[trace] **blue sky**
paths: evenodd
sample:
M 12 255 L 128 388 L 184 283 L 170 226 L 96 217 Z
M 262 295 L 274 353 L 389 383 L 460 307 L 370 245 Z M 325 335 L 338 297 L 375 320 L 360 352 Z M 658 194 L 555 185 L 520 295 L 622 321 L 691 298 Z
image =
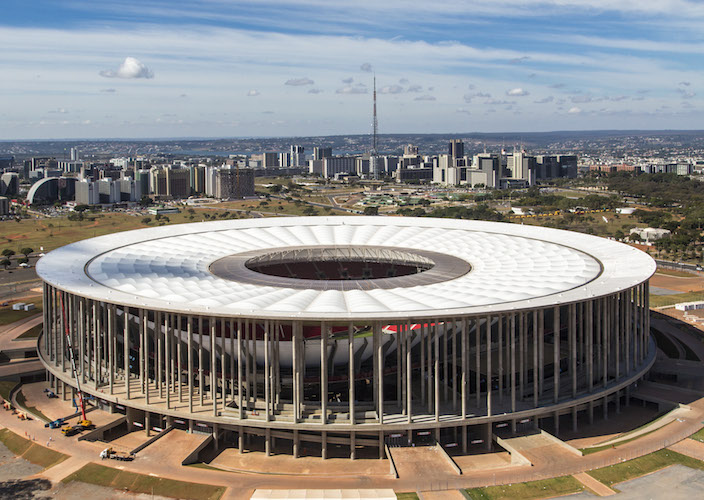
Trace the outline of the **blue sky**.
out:
M 233 1 L 227 0 L 116 0 L 108 2 L 81 0 L 2 0 L 0 24 L 0 139 L 285 136 L 367 133 L 371 126 L 372 78 L 376 73 L 380 133 L 430 133 L 616 129 L 701 129 L 704 1 L 672 0 L 437 0 L 433 1 L 359 0 L 353 2 L 328 0 Z

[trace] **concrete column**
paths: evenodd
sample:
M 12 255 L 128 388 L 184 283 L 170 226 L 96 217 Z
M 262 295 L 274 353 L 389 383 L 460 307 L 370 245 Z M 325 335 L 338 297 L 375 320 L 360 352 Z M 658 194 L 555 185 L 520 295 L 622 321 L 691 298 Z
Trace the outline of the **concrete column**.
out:
M 424 328 L 426 336 L 427 346 L 427 368 L 426 372 L 427 386 L 427 412 L 432 413 L 435 402 L 434 393 L 434 374 L 433 351 L 433 343 L 434 327 L 431 327 L 431 320 L 428 320 L 426 325 Z
M 217 415 L 217 407 L 216 366 L 215 340 L 216 334 L 216 323 L 217 321 L 215 317 L 209 318 L 210 328 L 210 349 L 211 353 L 210 362 L 210 389 L 212 401 L 212 413 L 215 418 Z
M 509 335 L 510 353 L 510 387 L 511 409 L 512 413 L 516 411 L 516 319 L 515 314 L 512 313 L 510 319 Z
M 198 344 L 198 379 L 199 399 L 199 403 L 202 408 L 204 405 L 204 384 L 203 375 L 204 377 L 203 368 L 203 319 L 200 315 L 198 318 L 198 335 L 199 339 Z
M 533 407 L 538 408 L 539 383 L 538 376 L 539 371 L 538 348 L 538 311 L 534 309 L 533 312 L 533 350 Z
M 242 368 L 242 320 L 238 318 L 237 323 L 237 395 L 238 413 L 238 417 L 241 421 L 244 415 L 243 410 L 242 391 L 243 393 Z M 294 346 L 294 353 L 295 351 L 295 344 Z
M 170 355 L 171 353 L 171 329 L 172 319 L 170 313 L 164 313 L 164 376 L 166 404 L 167 409 L 171 409 L 171 377 L 172 375 L 170 367 L 172 360 Z
M 321 436 L 321 456 L 323 460 L 327 459 L 327 433 L 326 431 L 322 431 Z
M 230 321 L 230 368 L 229 372 L 230 376 L 230 397 L 233 402 L 237 401 L 236 396 L 235 390 L 237 386 L 235 382 L 235 357 L 236 343 L 235 338 L 237 330 L 235 320 L 231 318 Z
M 457 323 L 454 318 L 451 323 L 452 333 L 451 331 L 452 351 L 451 365 L 452 371 L 451 381 L 452 385 L 452 393 L 453 411 L 457 413 L 457 393 L 458 395 L 457 386 Z M 409 384 L 408 393 L 412 392 L 411 391 L 410 383 L 411 359 L 409 352 L 407 355 L 408 360 L 407 365 L 409 373 Z M 406 349 L 410 351 L 410 341 Z M 410 394 L 409 396 L 409 408 L 410 406 Z
M 239 427 L 238 425 L 238 449 L 240 453 L 244 453 L 244 427 L 240 425 Z M 298 433 L 294 430 L 294 434 Z M 297 458 L 296 454 L 293 458 Z M 294 445 L 294 452 L 295 450 L 295 443 Z
M 397 381 L 396 385 L 397 401 L 397 407 L 401 410 L 402 414 L 405 413 L 404 401 L 404 396 L 405 388 L 403 374 L 403 367 L 404 361 L 402 335 L 402 325 L 398 322 L 396 325 L 396 333 L 395 337 L 396 345 L 396 375 Z
M 476 405 L 478 409 L 481 403 L 480 399 L 481 387 L 481 362 L 480 358 L 481 354 L 481 336 L 480 319 L 478 316 L 475 320 L 475 371 L 476 375 L 475 379 Z
M 425 381 L 426 377 L 426 371 L 425 362 L 426 356 L 425 333 L 425 325 L 421 322 L 419 330 L 420 334 L 420 373 L 421 405 L 426 405 L 426 385 Z
M 180 313 L 177 317 L 177 325 L 176 325 L 178 334 L 175 339 L 177 347 L 177 377 L 176 381 L 179 399 L 179 403 L 183 403 L 182 377 L 183 373 L 182 360 L 182 316 Z
M 163 351 L 162 322 L 162 313 L 158 311 L 156 313 L 155 327 L 156 351 L 156 374 L 155 376 L 159 397 L 163 398 L 163 380 L 164 375 L 163 362 Z
M 145 340 L 146 336 L 145 334 L 146 330 L 144 309 L 139 309 L 139 323 L 137 331 L 137 336 L 139 339 L 139 364 L 140 388 L 142 395 L 145 395 L 145 382 L 147 378 L 145 375 Z
M 559 414 L 556 410 L 554 413 L 555 434 L 556 437 L 559 436 L 560 431 L 559 418 Z
M 328 369 L 327 342 L 329 333 L 327 324 L 322 322 L 321 327 L 320 352 L 320 387 L 321 409 L 321 424 L 325 425 L 327 421 L 328 383 Z
M 405 361 L 406 379 L 406 397 L 407 423 L 412 423 L 412 371 L 411 340 L 411 331 L 408 323 L 406 323 L 404 327 L 403 338 L 405 346 L 406 362 Z M 454 360 L 456 349 L 456 340 L 454 343 L 455 349 L 453 349 L 453 399 L 456 406 L 456 394 L 457 394 L 455 382 L 455 365 Z M 453 332 L 453 342 L 454 340 L 454 330 Z
M 354 354 L 354 325 L 350 322 L 348 325 L 348 376 L 349 380 L 348 384 L 349 416 L 350 424 L 355 425 L 355 377 Z M 351 448 L 351 458 L 354 458 L 354 445 Z M 355 436 L 353 432 L 351 436 Z
M 486 363 L 487 371 L 487 393 L 486 397 L 487 415 L 492 416 L 492 339 L 491 316 L 486 316 L 486 353 L 487 359 Z
M 150 404 L 150 384 L 149 371 L 150 365 L 149 354 L 150 350 L 149 345 L 148 311 L 142 310 L 143 318 L 143 339 L 144 349 L 143 347 L 144 355 L 144 378 L 145 400 L 146 404 Z
M 593 329 L 593 310 L 594 300 L 587 301 L 587 312 L 586 339 L 587 361 L 587 379 L 589 392 L 593 392 L 593 337 L 594 332 Z
M 126 398 L 129 400 L 131 398 L 130 391 L 130 385 L 129 348 L 129 308 L 126 306 L 123 307 L 123 316 L 124 328 L 123 337 L 124 377 Z M 83 353 L 81 350 L 81 361 L 83 358 Z
M 435 415 L 435 422 L 439 422 L 440 412 L 440 346 L 439 348 L 440 326 L 439 319 L 435 319 L 434 344 L 434 393 L 435 401 L 434 405 Z
M 518 376 L 518 391 L 519 399 L 522 400 L 524 396 L 524 386 L 525 350 L 526 346 L 525 341 L 525 314 L 521 312 L 518 315 L 519 330 L 518 331 Z
M 383 459 L 385 458 L 384 439 L 384 435 L 383 431 L 379 431 L 378 443 L 379 445 L 379 459 Z
M 146 436 L 148 437 L 150 436 L 151 424 L 150 412 L 149 411 L 145 411 L 144 429 L 145 429 Z
M 610 350 L 610 336 L 611 332 L 610 311 L 610 303 L 611 305 L 610 297 L 603 298 L 602 314 L 603 318 L 602 339 L 602 379 L 603 387 L 607 387 L 608 383 L 608 354 Z
M 498 337 L 497 341 L 498 353 L 497 359 L 498 363 L 498 395 L 500 404 L 503 405 L 504 395 L 504 345 L 503 339 L 504 335 L 504 317 L 500 314 L 497 318 L 497 333 Z
M 225 334 L 227 323 L 224 318 L 220 320 L 220 362 L 221 384 L 221 400 L 222 408 L 225 409 L 227 402 L 226 368 L 227 367 L 226 360 L 226 355 Z
M 483 425 L 485 425 L 485 447 L 488 452 L 492 451 L 493 447 L 493 438 L 492 425 L 490 422 Z
M 443 383 L 443 402 L 446 403 L 448 402 L 448 391 L 449 387 L 448 370 L 448 362 L 449 358 L 448 351 L 448 321 L 444 319 L 441 326 L 442 338 L 442 342 L 443 360 L 442 367 L 443 373 L 442 377 Z
M 350 459 L 355 461 L 356 457 L 356 435 L 354 431 L 350 433 Z
M 545 309 L 540 309 L 538 319 L 538 328 L 539 340 L 538 353 L 539 359 L 538 364 L 539 392 L 539 396 L 542 397 L 544 392 L 545 364 L 544 350 L 545 348 Z
M 111 304 L 107 306 L 108 322 L 108 362 L 107 360 L 109 371 L 109 393 L 114 395 L 115 367 L 115 361 L 114 338 L 116 334 L 116 311 L 114 305 Z
M 194 393 L 193 384 L 193 317 L 189 315 L 187 318 L 187 360 L 188 368 L 187 366 L 188 374 L 188 403 L 189 413 L 193 413 L 193 391 Z
M 461 415 L 462 419 L 466 419 L 467 415 L 467 387 L 469 378 L 468 375 L 468 336 L 467 319 L 462 317 L 461 324 L 461 364 Z M 466 425 L 462 427 L 466 432 Z
M 553 310 L 553 368 L 554 402 L 557 403 L 559 398 L 560 380 L 560 349 L 559 351 L 560 343 L 560 309 L 557 305 Z
M 568 327 L 569 329 L 570 359 L 570 365 L 572 388 L 572 398 L 576 397 L 577 391 L 577 342 L 576 333 L 577 327 L 576 308 L 575 304 L 571 304 L 568 306 L 569 316 L 569 323 Z
M 268 320 L 265 320 L 264 325 L 264 365 L 265 405 L 265 420 L 266 422 L 270 421 L 271 384 L 270 353 L 270 324 Z M 268 447 L 269 437 L 266 438 Z
M 266 427 L 265 432 L 265 456 L 269 457 L 270 455 L 271 457 L 271 429 Z M 268 412 L 268 406 L 267 408 L 267 414 Z
M 377 322 L 373 322 L 373 346 L 376 356 L 375 373 L 376 387 L 377 413 L 379 424 L 384 424 L 384 367 L 383 350 L 381 332 L 381 325 Z

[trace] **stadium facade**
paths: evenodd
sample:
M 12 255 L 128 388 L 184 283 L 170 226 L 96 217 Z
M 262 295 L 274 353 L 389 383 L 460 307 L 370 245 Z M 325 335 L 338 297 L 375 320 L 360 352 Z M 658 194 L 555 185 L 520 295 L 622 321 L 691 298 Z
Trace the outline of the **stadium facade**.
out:
M 557 433 L 560 420 L 576 427 L 627 402 L 630 388 L 646 375 L 656 356 L 649 333 L 648 280 L 655 270 L 654 261 L 643 252 L 623 244 L 589 235 L 525 225 L 424 218 L 360 217 L 283 217 L 164 226 L 93 238 L 57 249 L 40 260 L 36 269 L 44 282 L 44 332 L 39 340 L 40 356 L 52 381 L 67 398 L 77 385 L 67 352 L 67 334 L 76 354 L 76 373 L 82 389 L 112 411 L 125 413 L 129 429 L 174 427 L 215 434 L 216 444 L 299 456 L 303 450 L 327 456 L 384 456 L 384 443 L 390 439 L 418 442 L 433 440 L 457 445 L 465 452 L 476 446 L 490 447 L 495 427 L 537 427 L 547 418 Z

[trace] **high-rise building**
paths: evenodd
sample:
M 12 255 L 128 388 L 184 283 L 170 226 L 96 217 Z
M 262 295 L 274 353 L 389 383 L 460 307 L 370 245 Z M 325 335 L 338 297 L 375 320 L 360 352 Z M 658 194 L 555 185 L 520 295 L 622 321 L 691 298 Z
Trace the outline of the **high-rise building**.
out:
M 299 145 L 292 145 L 290 153 L 290 166 L 295 167 L 300 167 L 305 166 L 306 162 L 304 150 L 304 147 Z
M 222 199 L 239 199 L 255 195 L 254 186 L 254 169 L 241 169 L 236 167 L 234 168 L 223 168 L 217 169 L 215 180 L 216 188 L 215 197 Z
M 323 160 L 323 159 L 328 157 L 332 157 L 332 148 L 326 147 L 314 147 L 313 150 L 313 160 Z
M 336 174 L 345 173 L 345 174 L 356 173 L 356 158 L 351 156 L 340 156 L 336 157 L 325 157 L 323 160 L 323 177 L 328 178 L 333 178 Z
M 455 159 L 464 157 L 464 142 L 460 139 L 452 139 L 449 144 L 449 154 L 452 159 Z

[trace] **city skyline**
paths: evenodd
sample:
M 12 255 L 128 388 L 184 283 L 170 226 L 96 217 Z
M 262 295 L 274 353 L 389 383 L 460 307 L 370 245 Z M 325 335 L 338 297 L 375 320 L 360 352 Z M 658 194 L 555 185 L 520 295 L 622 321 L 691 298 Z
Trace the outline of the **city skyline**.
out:
M 622 2 L 615 6 L 603 0 L 528 0 L 412 2 L 342 2 L 334 5 L 318 0 L 279 0 L 266 2 L 206 0 L 196 6 L 183 2 L 119 0 L 105 5 L 79 0 L 57 4 L 44 0 L 31 3 L 8 0 L 0 24 L 0 42 L 5 48 L 0 66 L 6 76 L 1 82 L 0 139 L 228 137 L 324 135 L 372 132 L 372 77 L 377 79 L 380 133 L 426 133 L 622 129 L 699 129 L 701 75 L 698 69 L 704 47 L 698 26 L 704 17 L 704 7 L 687 0 Z

